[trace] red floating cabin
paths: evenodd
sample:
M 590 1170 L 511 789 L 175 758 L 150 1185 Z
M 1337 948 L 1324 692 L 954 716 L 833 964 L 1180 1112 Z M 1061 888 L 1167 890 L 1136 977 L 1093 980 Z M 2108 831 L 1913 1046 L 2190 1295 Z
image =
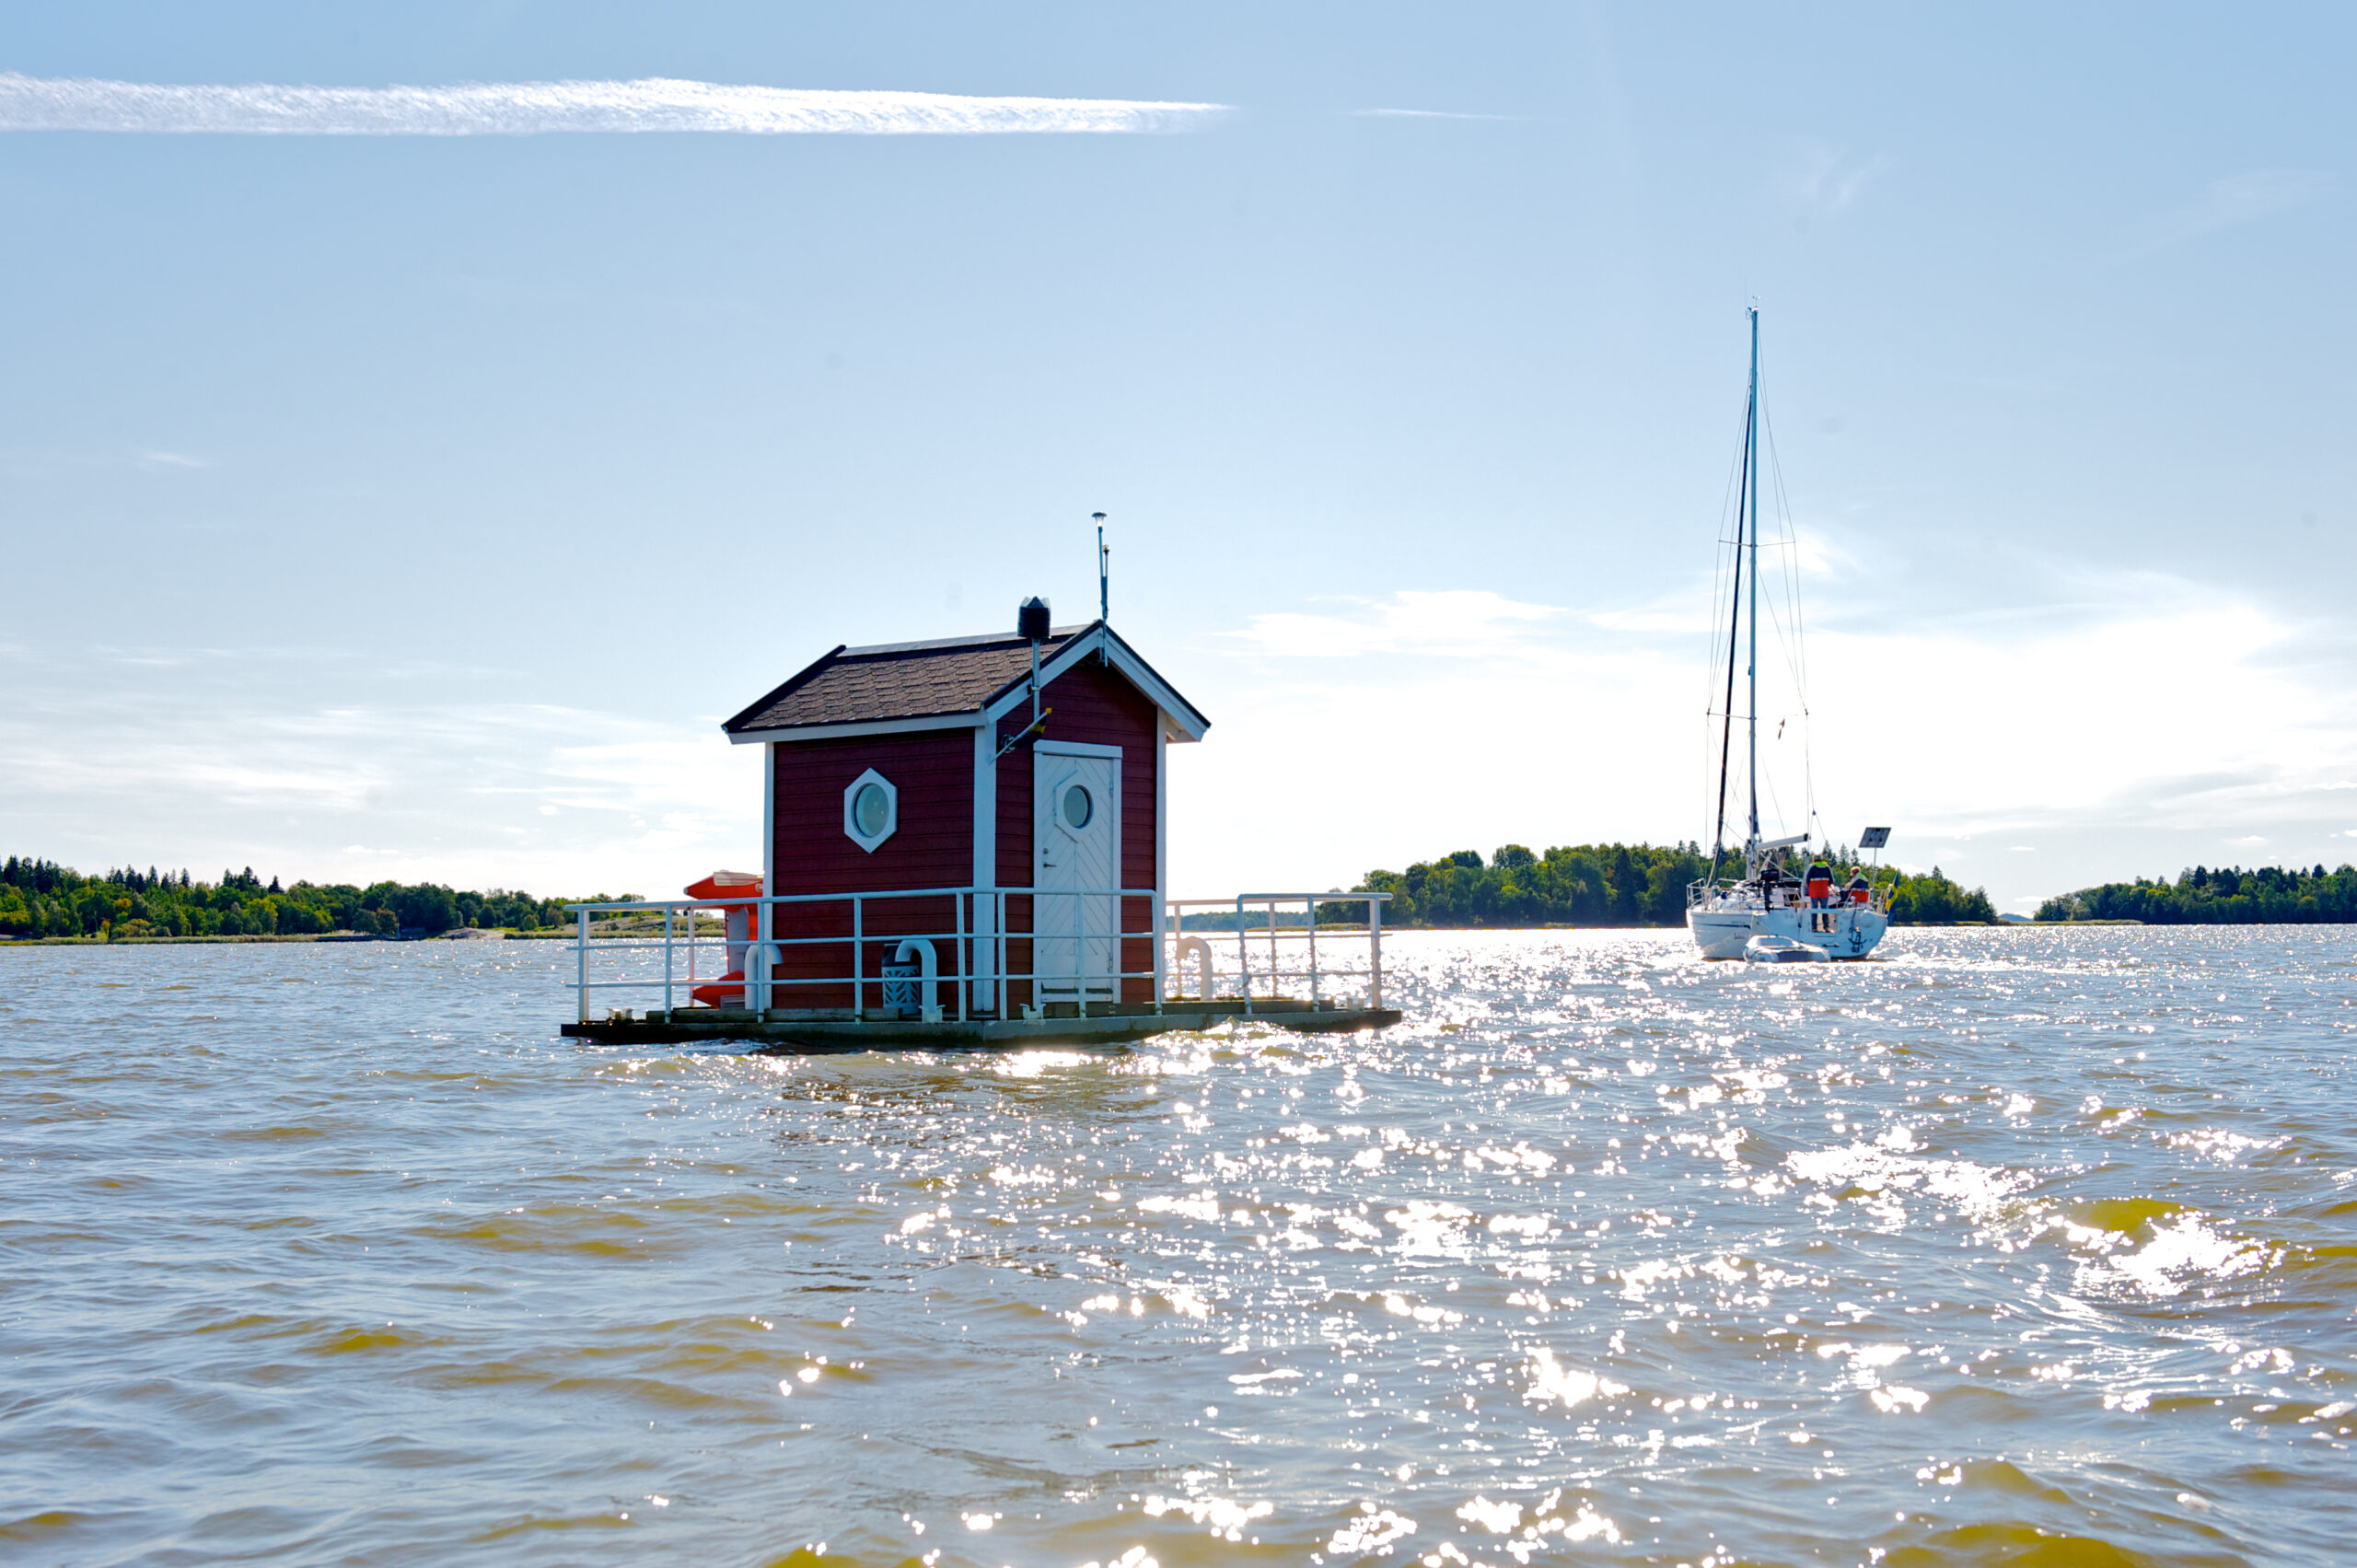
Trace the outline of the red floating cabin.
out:
M 762 892 L 771 902 L 769 1006 L 782 1011 L 862 1014 L 878 1000 L 879 979 L 934 1018 L 940 991 L 956 986 L 960 1016 L 1016 1018 L 1088 1012 L 1090 1004 L 1161 1003 L 1161 939 L 1168 899 L 1166 748 L 1202 739 L 1210 722 L 1104 621 L 1050 629 L 1045 604 L 1024 605 L 1015 633 L 831 650 L 725 723 L 731 742 L 764 748 Z
M 1251 892 L 1226 899 L 1172 899 L 1167 883 L 1167 746 L 1202 739 L 1209 721 L 1104 622 L 1051 629 L 1044 602 L 1024 604 L 1014 633 L 832 650 L 725 723 L 731 742 L 764 748 L 762 870 L 715 873 L 688 887 L 685 900 L 576 903 L 572 1037 L 633 1045 L 738 1040 L 825 1051 L 1132 1041 L 1167 1030 L 1258 1019 L 1312 1033 L 1385 1028 L 1401 1016 L 1382 1004 L 1381 892 Z M 656 993 L 659 1006 L 592 1017 L 592 995 Z

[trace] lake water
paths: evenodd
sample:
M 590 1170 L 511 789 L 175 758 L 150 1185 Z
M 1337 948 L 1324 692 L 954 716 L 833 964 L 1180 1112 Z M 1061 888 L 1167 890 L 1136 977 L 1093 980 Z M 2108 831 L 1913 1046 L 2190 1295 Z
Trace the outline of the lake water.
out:
M 1809 968 L 1697 964 L 1680 933 L 1406 934 L 1386 945 L 1405 1027 L 1361 1038 L 1178 1034 L 1126 1051 L 810 1058 L 607 1049 L 559 1040 L 565 949 L 544 943 L 0 949 L 0 1557 L 11 1563 L 1352 1563 L 2309 1564 L 2351 1559 L 2357 1538 L 2357 1121 L 2349 1088 L 2357 937 L 2351 929 L 2172 930 L 1897 932 L 1883 963 Z

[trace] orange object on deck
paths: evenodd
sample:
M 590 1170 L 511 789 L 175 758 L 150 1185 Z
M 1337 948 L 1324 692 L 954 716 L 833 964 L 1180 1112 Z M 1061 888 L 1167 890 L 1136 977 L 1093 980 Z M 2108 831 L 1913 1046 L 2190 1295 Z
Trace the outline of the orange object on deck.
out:
M 755 906 L 737 904 L 725 910 L 726 955 L 731 967 L 716 982 L 693 986 L 691 994 L 694 1003 L 708 1006 L 745 1006 L 747 1000 L 743 969 L 746 951 L 753 935 Z M 719 870 L 683 889 L 686 896 L 692 900 L 718 901 L 759 898 L 762 892 L 762 877 L 757 873 Z
M 760 874 L 720 870 L 683 889 L 687 897 L 697 900 L 722 900 L 760 897 L 761 893 L 761 878 Z
M 743 972 L 737 969 L 720 977 L 722 981 L 734 981 L 737 984 L 716 983 L 698 985 L 691 993 L 695 1004 L 715 1007 L 744 1005 Z

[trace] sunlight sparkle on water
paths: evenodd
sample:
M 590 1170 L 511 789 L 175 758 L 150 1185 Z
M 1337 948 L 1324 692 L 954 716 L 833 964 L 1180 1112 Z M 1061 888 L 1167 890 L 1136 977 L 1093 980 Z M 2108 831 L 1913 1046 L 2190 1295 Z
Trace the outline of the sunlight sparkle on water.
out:
M 1411 1021 L 1381 1036 L 1170 1035 L 1132 1050 L 812 1057 L 609 1051 L 554 1040 L 563 958 L 533 944 L 0 951 L 0 1169 L 17 1508 L 0 1521 L 12 1561 L 578 1562 L 832 1562 L 1176 1568 L 1246 1553 L 1322 1563 L 1914 1562 L 2328 1562 L 2357 1527 L 2341 1487 L 2357 1416 L 2357 1279 L 2344 1237 L 2357 1160 L 2344 1073 L 2357 1007 L 2352 934 L 2109 929 L 1898 933 L 1888 962 L 1771 971 L 1691 961 L 1678 933 L 1406 934 L 1387 943 L 1387 987 Z

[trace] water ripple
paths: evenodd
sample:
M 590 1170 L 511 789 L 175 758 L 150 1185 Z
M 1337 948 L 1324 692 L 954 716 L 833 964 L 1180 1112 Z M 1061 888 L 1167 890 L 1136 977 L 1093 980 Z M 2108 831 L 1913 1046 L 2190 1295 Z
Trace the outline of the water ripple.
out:
M 927 1563 L 1504 1562 L 2304 1563 L 2334 1559 L 2357 1522 L 2340 1488 L 2357 1417 L 2357 1150 L 2344 1077 L 2357 1005 L 2351 932 L 2103 930 L 1903 933 L 1887 962 L 1797 971 L 1694 963 L 1676 933 L 1406 935 L 1386 955 L 1410 1023 L 1377 1038 L 1302 1038 L 1254 1028 L 1169 1036 L 1129 1051 L 830 1057 L 610 1051 L 555 1040 L 563 957 L 540 944 L 0 950 L 0 1438 L 11 1458 L 0 1527 L 10 1562 Z

